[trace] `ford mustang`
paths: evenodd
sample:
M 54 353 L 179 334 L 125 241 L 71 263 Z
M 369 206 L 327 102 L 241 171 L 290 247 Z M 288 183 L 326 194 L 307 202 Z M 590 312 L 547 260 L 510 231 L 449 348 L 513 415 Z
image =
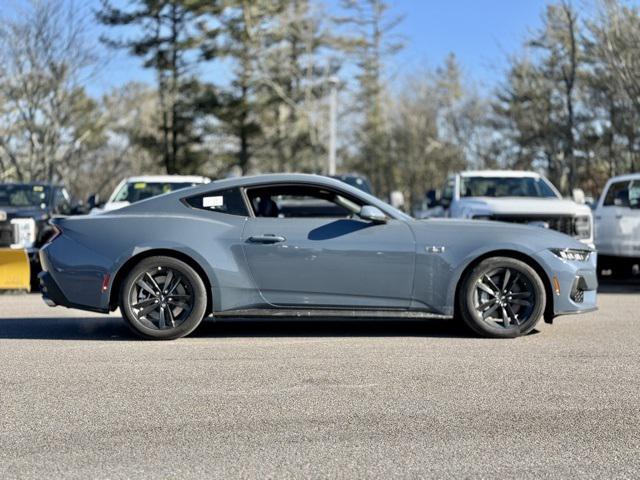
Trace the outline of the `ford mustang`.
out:
M 161 195 L 121 209 L 92 216 L 54 219 L 56 235 L 40 252 L 43 271 L 39 276 L 45 303 L 106 313 L 119 308 L 126 322 L 137 335 L 149 339 L 175 339 L 190 334 L 208 315 L 216 318 L 266 315 L 297 316 L 461 318 L 476 334 L 492 337 L 515 337 L 529 333 L 543 317 L 549 323 L 558 315 L 586 312 L 596 309 L 596 253 L 582 243 L 559 232 L 530 226 L 496 222 L 446 219 L 416 220 L 363 191 L 333 179 L 313 175 L 283 174 L 227 179 Z

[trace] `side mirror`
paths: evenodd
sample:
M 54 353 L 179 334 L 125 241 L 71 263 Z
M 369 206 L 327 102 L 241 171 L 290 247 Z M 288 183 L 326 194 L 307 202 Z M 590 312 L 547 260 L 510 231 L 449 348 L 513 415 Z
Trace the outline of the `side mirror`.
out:
M 586 203 L 585 198 L 585 194 L 583 190 L 578 188 L 574 189 L 573 188 L 572 197 L 574 202 L 578 204 L 584 204 Z
M 436 190 L 433 189 L 426 192 L 427 209 L 428 208 L 434 208 L 439 205 L 438 199 L 438 195 Z
M 362 207 L 359 215 L 362 219 L 370 221 L 374 223 L 386 223 L 387 217 L 381 210 L 374 206 L 366 205 Z
M 94 193 L 89 196 L 86 203 L 86 207 L 88 211 L 92 210 L 94 208 L 98 205 L 98 195 Z

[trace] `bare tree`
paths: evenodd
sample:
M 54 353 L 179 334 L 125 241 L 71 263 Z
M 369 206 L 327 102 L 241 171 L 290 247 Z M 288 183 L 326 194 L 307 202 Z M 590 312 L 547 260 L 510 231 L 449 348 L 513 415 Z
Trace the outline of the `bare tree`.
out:
M 11 165 L 13 177 L 19 180 L 54 180 L 62 178 L 82 160 L 88 151 L 104 140 L 96 102 L 86 95 L 82 83 L 96 60 L 87 37 L 85 20 L 73 3 L 65 1 L 44 0 L 30 2 L 14 17 L 1 19 L 0 28 L 0 157 L 0 166 L 4 170 Z
M 613 129 L 610 146 L 613 153 L 616 134 L 625 139 L 628 158 L 627 169 L 634 171 L 640 166 L 637 160 L 640 137 L 640 129 L 637 122 L 640 117 L 640 39 L 640 8 L 627 6 L 616 0 L 601 0 L 599 14 L 595 20 L 589 23 L 591 38 L 588 44 L 592 59 L 600 76 L 608 79 L 610 84 L 600 85 L 600 90 L 606 89 L 608 93 L 612 125 Z M 612 171 L 616 170 L 618 159 L 612 159 L 611 167 Z

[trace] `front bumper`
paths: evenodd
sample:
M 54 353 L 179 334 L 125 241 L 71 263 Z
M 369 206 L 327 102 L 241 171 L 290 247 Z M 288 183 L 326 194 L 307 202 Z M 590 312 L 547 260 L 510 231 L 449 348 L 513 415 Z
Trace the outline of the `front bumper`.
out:
M 597 260 L 597 255 L 594 251 L 586 262 L 570 261 L 563 260 L 550 251 L 544 251 L 539 254 L 544 261 L 549 283 L 552 287 L 552 294 L 553 310 L 548 312 L 548 316 L 554 317 L 560 315 L 586 313 L 597 310 L 597 293 L 598 283 L 596 266 Z

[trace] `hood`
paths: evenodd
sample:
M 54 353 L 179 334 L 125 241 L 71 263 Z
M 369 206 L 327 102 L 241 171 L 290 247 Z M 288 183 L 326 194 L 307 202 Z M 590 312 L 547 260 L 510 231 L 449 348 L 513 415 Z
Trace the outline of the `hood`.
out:
M 570 200 L 553 198 L 513 197 L 503 197 L 499 198 L 487 197 L 469 197 L 460 199 L 459 203 L 462 210 L 470 211 L 475 214 L 527 215 L 574 215 L 578 214 L 589 215 L 590 211 L 588 206 L 578 204 Z
M 475 244 L 478 248 L 489 244 L 496 248 L 511 248 L 517 250 L 525 249 L 534 252 L 552 248 L 563 248 L 586 249 L 586 245 L 572 237 L 556 231 L 536 226 L 503 222 L 465 219 L 453 219 L 431 218 L 413 222 L 413 228 L 418 239 L 429 244 L 439 241 L 444 245 L 451 243 Z
M 116 201 L 112 202 L 107 202 L 104 206 L 102 210 L 103 211 L 110 211 L 119 209 L 130 205 L 130 202 L 126 201 Z

